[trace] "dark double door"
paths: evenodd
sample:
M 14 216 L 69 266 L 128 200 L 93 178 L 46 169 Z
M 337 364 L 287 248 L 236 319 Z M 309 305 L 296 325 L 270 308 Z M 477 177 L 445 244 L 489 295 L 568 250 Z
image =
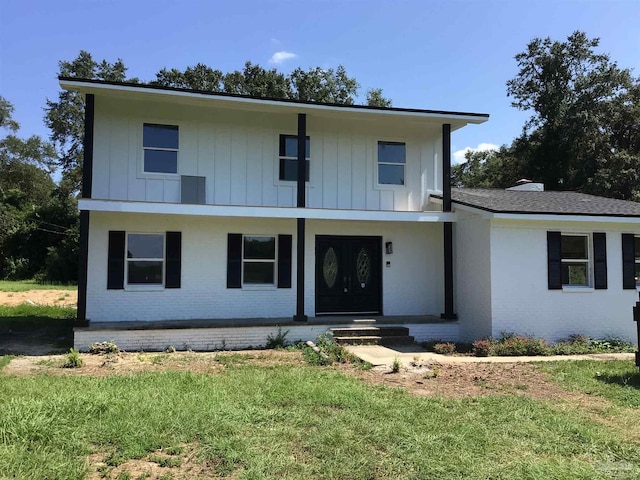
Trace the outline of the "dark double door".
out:
M 326 236 L 316 236 L 316 314 L 378 314 L 382 312 L 381 255 L 381 237 Z

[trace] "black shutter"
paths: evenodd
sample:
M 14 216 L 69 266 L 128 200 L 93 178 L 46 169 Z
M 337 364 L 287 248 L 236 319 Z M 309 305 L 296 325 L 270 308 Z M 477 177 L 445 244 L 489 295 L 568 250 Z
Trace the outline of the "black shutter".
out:
M 165 284 L 165 288 L 181 288 L 181 232 L 166 232 L 166 263 Z
M 242 250 L 242 234 L 234 234 L 230 233 L 228 236 L 227 270 L 227 288 L 241 288 Z
M 595 289 L 607 289 L 608 285 L 607 278 L 607 266 L 606 243 L 606 233 L 593 233 L 593 243 L 594 265 L 594 285 Z
M 125 231 L 109 231 L 108 246 L 108 270 L 107 289 L 124 289 L 125 256 Z
M 292 284 L 292 235 L 279 235 L 278 238 L 278 288 L 291 288 Z
M 636 289 L 635 274 L 635 255 L 634 234 L 626 234 L 622 233 L 622 258 L 623 280 L 623 289 Z
M 561 260 L 561 232 L 548 231 L 547 234 L 548 268 L 548 289 L 562 289 Z

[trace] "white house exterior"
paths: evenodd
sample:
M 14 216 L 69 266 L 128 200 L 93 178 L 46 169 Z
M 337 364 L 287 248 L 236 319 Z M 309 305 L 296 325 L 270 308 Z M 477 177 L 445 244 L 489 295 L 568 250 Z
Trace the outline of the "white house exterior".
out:
M 378 325 L 407 325 L 417 341 L 432 338 L 472 340 L 510 330 L 552 338 L 573 334 L 633 336 L 631 309 L 637 292 L 622 288 L 621 233 L 640 235 L 640 208 L 623 216 L 537 218 L 529 212 L 503 219 L 502 214 L 456 202 L 449 188 L 450 131 L 488 120 L 488 114 L 343 106 L 255 98 L 141 85 L 61 78 L 62 88 L 82 92 L 86 97 L 85 153 L 81 216 L 81 267 L 75 348 L 86 349 L 90 342 L 112 339 L 123 348 L 161 349 L 171 345 L 201 349 L 259 347 L 281 327 L 291 339 L 311 339 L 333 327 L 372 317 Z M 592 288 L 590 275 L 586 287 L 547 289 L 547 235 L 549 231 L 586 232 L 590 243 L 593 232 L 606 232 L 608 289 Z M 596 268 L 593 258 L 586 258 L 586 270 Z

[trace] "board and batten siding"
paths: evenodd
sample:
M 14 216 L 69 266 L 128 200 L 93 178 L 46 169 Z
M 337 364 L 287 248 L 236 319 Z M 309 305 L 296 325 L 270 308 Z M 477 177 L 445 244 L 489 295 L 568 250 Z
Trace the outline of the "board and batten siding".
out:
M 103 98 L 96 95 L 93 185 L 93 198 L 104 199 L 179 203 L 180 199 L 180 175 L 206 176 L 206 204 L 291 207 L 296 205 L 296 183 L 278 180 L 279 134 L 295 134 L 297 130 L 297 114 L 258 113 L 249 111 L 206 108 L 201 106 L 180 106 L 157 103 Z M 307 207 L 314 208 L 412 211 L 423 211 L 430 191 L 441 190 L 441 138 L 439 128 L 428 129 L 406 122 L 390 119 L 362 122 L 351 121 L 347 118 L 307 115 L 307 132 L 311 139 L 310 181 L 307 188 Z M 179 125 L 178 175 L 143 173 L 142 123 Z M 406 146 L 405 186 L 377 186 L 377 144 L 379 140 L 404 141 Z

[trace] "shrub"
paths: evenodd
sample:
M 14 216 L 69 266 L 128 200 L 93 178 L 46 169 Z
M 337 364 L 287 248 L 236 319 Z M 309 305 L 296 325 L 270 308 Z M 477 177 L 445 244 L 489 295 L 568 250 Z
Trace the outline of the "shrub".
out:
M 106 341 L 102 342 L 93 343 L 89 345 L 89 354 L 107 354 L 118 353 L 120 350 L 118 346 L 112 341 Z
M 503 334 L 502 339 L 494 344 L 492 351 L 493 355 L 508 356 L 547 355 L 549 351 L 548 345 L 544 339 L 520 335 L 510 334 Z
M 286 336 L 289 332 L 289 330 L 282 332 L 281 328 L 278 328 L 278 333 L 273 337 L 270 333 L 267 337 L 265 347 L 268 349 L 277 349 L 286 347 L 287 343 L 286 340 Z
M 456 350 L 456 346 L 455 344 L 450 342 L 445 342 L 447 343 L 441 343 L 435 344 L 433 348 L 435 353 L 446 355 L 452 355 Z
M 391 372 L 393 373 L 397 373 L 400 371 L 401 365 L 400 359 L 397 357 L 395 357 L 391 366 Z
M 64 368 L 80 368 L 83 364 L 83 360 L 80 355 L 79 351 L 78 351 L 73 348 L 72 347 L 67 355 L 66 353 L 66 358 L 64 362 L 61 366 Z
M 485 357 L 489 356 L 492 352 L 492 342 L 487 339 L 481 339 L 473 342 L 472 347 L 472 352 L 474 356 L 481 357 Z

